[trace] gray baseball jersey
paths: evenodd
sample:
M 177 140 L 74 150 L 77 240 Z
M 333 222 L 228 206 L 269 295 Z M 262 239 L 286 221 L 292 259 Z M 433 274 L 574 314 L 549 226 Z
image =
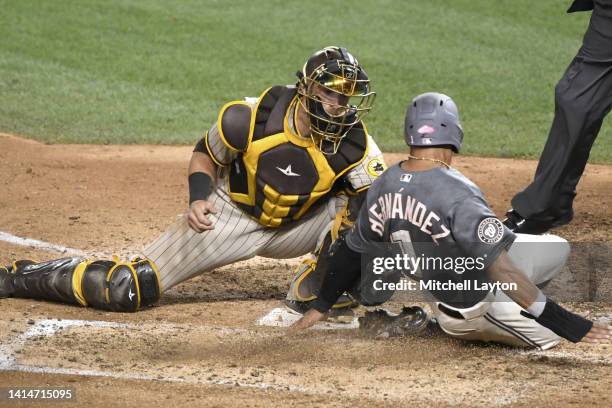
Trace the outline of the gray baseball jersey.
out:
M 456 169 L 437 168 L 426 171 L 406 172 L 397 164 L 389 169 L 373 183 L 367 194 L 367 201 L 362 207 L 357 222 L 347 236 L 347 244 L 354 251 L 368 254 L 375 246 L 388 242 L 400 243 L 404 252 L 409 244 L 412 259 L 416 259 L 419 270 L 414 271 L 426 282 L 454 282 L 453 287 L 462 287 L 456 283 L 471 281 L 488 282 L 486 270 L 503 249 L 509 249 L 516 236 L 496 218 L 478 187 Z M 480 290 L 474 290 L 474 285 L 464 284 L 465 289 L 452 291 L 433 288 L 430 292 L 440 301 L 459 307 L 467 307 L 481 301 L 487 293 Z

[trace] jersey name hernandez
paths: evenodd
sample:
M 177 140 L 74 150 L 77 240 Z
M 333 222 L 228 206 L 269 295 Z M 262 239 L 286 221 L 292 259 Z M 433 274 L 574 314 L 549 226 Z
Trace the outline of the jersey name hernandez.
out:
M 426 205 L 419 201 L 409 195 L 404 195 L 400 193 L 393 193 L 389 192 L 378 197 L 375 203 L 368 208 L 369 221 L 371 230 L 377 234 L 382 238 L 384 234 L 384 226 L 386 221 L 390 219 L 402 220 L 410 222 L 413 226 L 418 228 L 424 233 L 431 236 L 434 242 L 449 235 L 451 231 L 442 223 L 440 223 L 441 217 L 433 211 L 428 210 Z M 433 233 L 432 229 L 441 232 Z
M 357 221 L 347 236 L 347 243 L 352 250 L 363 253 L 376 254 L 378 244 L 391 243 L 409 243 L 413 250 L 408 249 L 415 256 L 426 259 L 453 260 L 458 261 L 470 258 L 475 261 L 472 265 L 461 270 L 450 269 L 435 263 L 420 266 L 420 277 L 426 282 L 433 281 L 462 283 L 468 281 L 488 282 L 486 270 L 504 248 L 508 250 L 516 236 L 502 224 L 491 210 L 478 187 L 456 170 L 439 168 L 420 172 L 406 172 L 398 165 L 394 165 L 373 183 L 368 191 L 366 202 L 362 207 Z M 465 290 L 449 291 L 431 291 L 438 300 L 459 307 L 467 307 L 480 301 L 487 293 L 464 286 Z

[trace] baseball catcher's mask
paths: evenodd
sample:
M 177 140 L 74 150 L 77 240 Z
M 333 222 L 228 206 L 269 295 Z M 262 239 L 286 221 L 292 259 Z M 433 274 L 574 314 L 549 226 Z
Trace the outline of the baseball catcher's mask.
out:
M 298 79 L 298 99 L 301 106 L 307 113 L 310 120 L 310 131 L 312 140 L 322 153 L 331 155 L 336 153 L 342 140 L 353 126 L 360 122 L 371 109 L 376 95 L 371 89 L 370 81 L 366 73 L 356 60 L 346 49 L 339 47 L 326 47 L 309 58 L 302 70 L 297 73 Z

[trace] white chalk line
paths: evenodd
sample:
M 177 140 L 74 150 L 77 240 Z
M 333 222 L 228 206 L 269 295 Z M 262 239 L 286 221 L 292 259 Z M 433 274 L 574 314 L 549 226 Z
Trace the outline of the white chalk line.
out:
M 200 379 L 193 379 L 169 376 L 162 377 L 158 376 L 133 373 L 124 373 L 109 371 L 89 370 L 27 365 L 15 364 L 11 368 L 3 371 L 18 371 L 32 373 L 85 376 L 90 377 L 102 377 L 127 380 L 134 380 L 155 381 L 205 385 L 234 386 L 248 388 L 307 393 L 308 391 L 300 387 L 263 383 L 245 383 L 231 379 L 220 379 L 216 380 Z M 4 370 L 0 368 L 0 371 Z
M 117 379 L 138 380 L 170 382 L 193 384 L 233 386 L 248 388 L 305 393 L 309 391 L 301 387 L 260 382 L 256 383 L 245 383 L 238 380 L 226 378 L 208 379 L 194 379 L 171 376 L 150 375 L 137 373 L 124 373 L 111 371 L 28 365 L 17 363 L 17 352 L 31 337 L 50 337 L 65 329 L 72 327 L 125 328 L 131 327 L 136 328 L 142 326 L 104 321 L 71 320 L 45 319 L 36 322 L 25 332 L 11 341 L 0 345 L 0 371 L 17 371 L 34 373 L 87 376 L 94 377 L 105 377 Z M 170 329 L 174 325 L 167 325 Z
M 54 244 L 30 238 L 25 238 L 17 236 L 11 234 L 6 232 L 0 231 L 0 241 L 4 241 L 11 244 L 33 248 L 57 252 L 68 255 L 79 256 L 88 256 L 84 251 L 72 248 Z
M 240 381 L 239 379 L 223 377 L 214 379 L 188 376 L 166 376 L 129 372 L 120 372 L 109 370 L 83 369 L 22 364 L 17 362 L 17 353 L 26 343 L 30 338 L 50 337 L 71 327 L 122 328 L 146 329 L 146 324 L 132 324 L 104 321 L 72 320 L 46 319 L 37 321 L 32 325 L 25 332 L 0 346 L 0 371 L 15 371 L 31 373 L 109 378 L 120 380 L 156 381 L 161 382 L 211 386 L 223 386 L 297 393 L 312 395 L 324 395 L 324 392 L 288 384 L 269 383 L 261 382 L 253 383 Z M 584 357 L 556 351 L 522 351 L 517 354 L 546 356 L 552 359 L 574 360 L 602 364 L 601 359 L 585 356 Z M 501 396 L 492 403 L 496 406 L 502 406 L 514 402 L 509 396 Z M 162 324 L 164 331 L 175 330 L 180 327 L 172 324 Z M 285 315 L 274 309 L 259 320 L 267 316 Z M 299 315 L 292 315 L 289 320 L 299 317 Z M 155 324 L 155 328 L 160 328 L 160 324 Z M 611 364 L 608 360 L 604 365 Z

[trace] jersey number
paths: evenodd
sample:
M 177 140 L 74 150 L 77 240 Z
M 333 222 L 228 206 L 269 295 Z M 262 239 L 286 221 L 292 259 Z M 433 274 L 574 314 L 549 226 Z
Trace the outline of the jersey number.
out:
M 403 255 L 408 257 L 416 261 L 416 256 L 409 231 L 407 230 L 399 230 L 390 234 L 390 239 L 392 243 L 396 243 L 398 244 Z M 411 279 L 415 279 L 419 280 L 422 279 L 422 273 L 418 262 L 413 262 L 412 265 L 416 265 L 416 267 L 413 274 L 409 276 Z

